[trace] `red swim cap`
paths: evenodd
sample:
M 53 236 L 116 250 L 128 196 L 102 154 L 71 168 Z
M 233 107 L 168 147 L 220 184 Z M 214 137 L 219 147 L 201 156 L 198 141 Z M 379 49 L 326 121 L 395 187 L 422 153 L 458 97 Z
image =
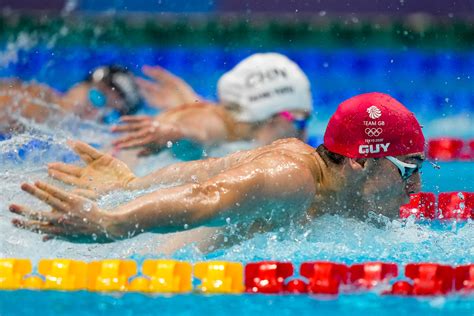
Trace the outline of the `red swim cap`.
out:
M 424 151 L 425 140 L 420 126 L 414 115 L 399 102 L 387 94 L 379 93 L 368 93 L 355 96 L 341 103 L 329 121 L 324 137 L 324 145 L 330 151 L 351 158 L 376 158 L 390 156 L 398 156 L 416 153 Z

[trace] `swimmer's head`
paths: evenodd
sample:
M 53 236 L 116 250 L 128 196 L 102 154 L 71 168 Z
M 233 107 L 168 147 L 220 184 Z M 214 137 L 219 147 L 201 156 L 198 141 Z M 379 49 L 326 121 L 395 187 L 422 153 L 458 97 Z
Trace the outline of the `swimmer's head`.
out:
M 140 108 L 142 101 L 139 91 L 132 73 L 125 69 L 119 66 L 104 66 L 93 69 L 85 79 L 72 87 L 63 95 L 63 102 L 65 107 L 69 107 L 71 111 L 82 118 L 89 119 L 97 119 L 108 124 L 118 120 L 121 115 L 133 114 Z
M 133 114 L 139 109 L 142 101 L 133 74 L 124 68 L 116 65 L 97 67 L 87 77 L 85 82 L 89 84 L 89 88 L 87 92 L 87 97 L 90 104 L 96 108 L 102 110 L 107 109 L 106 113 L 115 113 L 117 116 Z
M 351 158 L 376 158 L 390 156 L 397 156 L 423 152 L 425 141 L 420 125 L 414 115 L 399 102 L 387 94 L 379 93 L 366 93 L 351 98 L 341 103 L 329 122 L 324 137 L 324 144 L 329 151 Z
M 219 99 L 234 115 L 237 121 L 248 123 L 256 123 L 277 117 L 292 121 L 295 116 L 299 122 L 305 114 L 312 113 L 312 100 L 309 80 L 297 64 L 281 54 L 275 53 L 258 53 L 245 59 L 219 79 L 218 86 L 218 93 Z
M 419 192 L 421 184 L 420 170 L 424 157 L 425 140 L 420 125 L 414 115 L 399 102 L 387 94 L 379 93 L 368 93 L 353 97 L 341 103 L 329 121 L 324 138 L 324 143 L 318 150 L 323 159 L 340 166 L 349 186 L 353 187 L 354 200 L 365 201 L 359 206 L 393 217 L 397 216 L 399 206 L 408 202 L 409 194 Z

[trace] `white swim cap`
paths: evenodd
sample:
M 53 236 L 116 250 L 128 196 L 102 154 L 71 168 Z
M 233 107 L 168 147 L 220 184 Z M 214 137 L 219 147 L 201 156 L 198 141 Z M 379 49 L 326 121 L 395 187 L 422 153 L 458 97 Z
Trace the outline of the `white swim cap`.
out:
M 237 120 L 245 122 L 255 122 L 267 119 L 280 112 L 294 110 L 304 110 L 310 112 L 312 111 L 312 100 L 309 80 L 297 64 L 292 61 L 285 56 L 277 53 L 261 53 L 252 55 L 243 60 L 231 70 L 223 75 L 218 82 L 218 96 L 221 102 L 225 104 L 235 104 L 240 107 L 240 111 L 235 115 Z

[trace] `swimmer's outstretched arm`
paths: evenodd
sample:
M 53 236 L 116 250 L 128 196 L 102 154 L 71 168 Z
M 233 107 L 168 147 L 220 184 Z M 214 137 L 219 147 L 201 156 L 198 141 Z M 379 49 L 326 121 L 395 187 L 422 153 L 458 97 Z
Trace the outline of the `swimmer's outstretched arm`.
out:
M 85 167 L 57 162 L 48 165 L 48 172 L 50 176 L 65 183 L 73 185 L 77 187 L 75 193 L 91 198 L 107 193 L 114 190 L 134 190 L 145 189 L 154 185 L 178 185 L 188 183 L 197 183 L 205 181 L 221 172 L 225 169 L 230 168 L 239 161 L 239 156 L 245 155 L 245 153 L 238 153 L 222 158 L 212 158 L 197 161 L 178 163 L 158 170 L 144 177 L 136 177 L 126 164 L 110 155 L 105 154 L 82 142 L 78 141 L 70 141 L 69 144 L 73 150 L 77 153 L 86 165 Z
M 309 168 L 301 162 L 279 155 L 259 159 L 220 174 L 200 184 L 188 184 L 176 187 L 158 190 L 117 208 L 112 212 L 101 210 L 89 200 L 40 182 L 34 185 L 24 184 L 22 189 L 47 203 L 53 208 L 53 212 L 43 212 L 35 211 L 19 205 L 11 205 L 9 210 L 23 216 L 26 220 L 14 219 L 13 224 L 18 227 L 39 232 L 51 236 L 59 236 L 71 238 L 78 236 L 97 236 L 101 239 L 117 239 L 130 237 L 145 231 L 152 231 L 162 233 L 181 230 L 202 225 L 219 225 L 229 221 L 249 220 L 270 216 L 274 222 L 288 217 L 276 213 L 272 206 L 276 203 L 282 207 L 279 212 L 291 212 L 290 216 L 303 212 L 310 206 L 315 194 L 315 189 L 313 176 Z

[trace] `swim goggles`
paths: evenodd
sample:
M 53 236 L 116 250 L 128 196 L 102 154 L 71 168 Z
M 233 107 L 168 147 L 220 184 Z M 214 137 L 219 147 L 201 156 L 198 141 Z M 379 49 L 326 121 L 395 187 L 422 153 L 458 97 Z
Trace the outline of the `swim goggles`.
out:
M 120 112 L 115 109 L 106 109 L 107 101 L 107 97 L 104 93 L 99 90 L 95 88 L 90 88 L 88 96 L 89 102 L 96 108 L 101 110 L 102 114 L 102 118 L 101 119 L 103 123 L 110 124 L 117 123 L 121 116 Z
M 107 98 L 105 94 L 99 90 L 95 88 L 90 88 L 92 89 L 89 89 L 88 97 L 89 101 L 94 107 L 99 108 L 104 108 L 107 103 Z
M 406 163 L 392 156 L 390 156 L 385 157 L 385 158 L 394 164 L 398 169 L 402 179 L 406 182 L 413 174 L 421 169 L 421 166 L 414 164 Z
M 288 111 L 283 111 L 285 112 L 280 112 L 278 115 L 289 122 L 293 124 L 293 126 L 297 132 L 301 132 L 305 130 L 307 128 L 310 117 L 310 115 L 309 114 L 301 115 L 296 115 Z

